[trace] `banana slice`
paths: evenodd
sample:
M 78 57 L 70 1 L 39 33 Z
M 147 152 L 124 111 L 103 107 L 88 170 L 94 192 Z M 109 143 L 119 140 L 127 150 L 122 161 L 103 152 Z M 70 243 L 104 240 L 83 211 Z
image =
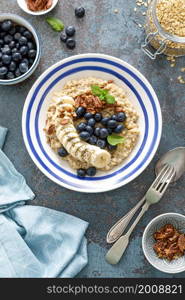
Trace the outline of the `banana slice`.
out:
M 68 103 L 65 103 L 61 102 L 63 103 L 58 106 L 58 110 L 64 111 L 63 110 L 72 112 L 73 110 L 74 112 L 74 106 Z
M 77 137 L 79 141 L 80 141 L 80 140 L 77 133 L 73 132 L 69 133 L 63 137 L 63 145 L 66 149 L 68 144 L 68 148 L 72 146 L 75 142 L 74 141 Z
M 84 151 L 85 152 L 87 151 L 88 145 L 87 143 L 83 143 L 83 145 L 81 142 L 81 147 L 77 149 L 76 154 L 75 152 L 75 157 L 79 160 L 83 160 Z
M 65 95 L 67 96 L 63 96 L 62 98 L 62 102 L 68 104 L 72 104 L 70 105 L 75 106 L 75 102 L 73 98 L 69 96 Z
M 110 163 L 111 157 L 110 153 L 108 151 L 100 149 L 101 148 L 96 147 L 96 148 L 93 152 L 91 156 L 90 161 L 92 165 L 98 168 L 103 168 Z
M 66 126 L 68 127 L 64 126 L 66 127 L 62 126 L 62 125 L 57 127 L 56 133 L 57 137 L 62 144 L 63 137 L 71 132 L 75 132 L 75 130 L 74 126 L 70 124 L 71 125 Z
M 75 158 L 76 157 L 76 153 L 82 145 L 81 140 L 77 143 L 73 144 L 75 145 L 72 145 L 71 149 L 70 147 L 68 152 Z
M 74 143 L 68 144 L 66 149 L 68 152 L 69 153 L 75 158 L 75 154 L 77 150 L 81 145 L 81 142 L 79 138 L 75 138 L 74 137 L 73 142 Z
M 66 96 L 56 96 L 58 95 L 54 96 L 53 98 L 57 105 L 64 104 L 69 104 L 73 106 L 75 106 L 75 102 L 73 98 L 69 96 L 65 95 Z

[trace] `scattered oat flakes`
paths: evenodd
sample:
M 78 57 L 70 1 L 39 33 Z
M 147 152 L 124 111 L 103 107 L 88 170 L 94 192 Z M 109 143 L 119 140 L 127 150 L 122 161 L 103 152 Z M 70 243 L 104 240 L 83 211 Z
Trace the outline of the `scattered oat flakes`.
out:
M 118 8 L 117 10 L 116 8 L 114 11 L 115 14 L 118 14 L 119 12 Z

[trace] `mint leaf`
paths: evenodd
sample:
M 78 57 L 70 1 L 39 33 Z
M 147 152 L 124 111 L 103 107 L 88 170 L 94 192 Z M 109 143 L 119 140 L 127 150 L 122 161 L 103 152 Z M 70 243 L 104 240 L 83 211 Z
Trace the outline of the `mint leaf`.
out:
M 114 134 L 110 135 L 107 137 L 108 144 L 109 143 L 111 145 L 115 146 L 115 145 L 124 143 L 125 139 L 124 137 Z
M 108 90 L 102 89 L 98 86 L 97 85 L 93 85 L 91 86 L 91 90 L 93 94 L 93 95 L 97 96 L 101 99 L 99 100 L 105 101 L 109 104 L 111 104 L 115 103 L 115 97 L 113 97 L 113 96 L 109 94 Z
M 103 91 L 99 86 L 93 85 L 91 87 L 92 93 L 96 96 L 103 96 L 102 91 Z
M 56 18 L 52 17 L 47 17 L 46 20 L 46 22 L 50 25 L 52 29 L 58 32 L 62 31 L 64 28 L 65 27 L 62 21 Z
M 112 104 L 115 103 L 115 99 L 112 95 L 108 94 L 107 96 L 106 94 L 106 101 L 108 104 Z

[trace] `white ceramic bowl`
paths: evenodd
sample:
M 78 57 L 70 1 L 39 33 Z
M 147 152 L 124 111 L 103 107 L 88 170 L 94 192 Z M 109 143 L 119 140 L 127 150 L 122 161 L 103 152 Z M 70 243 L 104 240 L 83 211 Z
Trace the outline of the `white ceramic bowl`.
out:
M 20 8 L 25 12 L 29 14 L 37 16 L 46 14 L 50 12 L 52 10 L 53 10 L 56 5 L 57 5 L 58 1 L 59 0 L 53 0 L 53 4 L 52 5 L 49 9 L 45 10 L 43 10 L 36 12 L 32 11 L 29 9 L 28 9 L 27 5 L 26 0 L 17 0 L 17 2 Z
M 28 94 L 23 111 L 22 124 L 23 136 L 28 152 L 35 163 L 43 173 L 56 183 L 69 189 L 90 193 L 102 192 L 115 189 L 128 183 L 141 174 L 151 161 L 158 147 L 161 136 L 162 124 L 162 120 L 160 106 L 156 95 L 152 87 L 143 75 L 133 67 L 127 63 L 117 58 L 102 54 L 83 54 L 70 57 L 59 62 L 52 66 L 40 76 Z M 53 91 L 57 90 L 65 84 L 68 80 L 82 78 L 88 76 L 93 76 L 105 79 L 112 79 L 121 87 L 127 91 L 130 99 L 139 114 L 139 119 L 140 137 L 136 146 L 128 158 L 120 165 L 108 172 L 97 171 L 97 177 L 90 177 L 80 178 L 76 176 L 76 171 L 72 170 L 66 162 L 61 162 L 56 154 L 51 149 L 47 143 L 43 129 L 45 125 L 47 108 Z
M 0 85 L 13 85 L 21 82 L 30 77 L 37 67 L 39 63 L 41 55 L 40 42 L 38 35 L 36 31 L 32 25 L 27 21 L 23 18 L 17 15 L 8 13 L 3 13 L 5 14 L 0 14 L 0 21 L 6 20 L 7 19 L 11 20 L 16 23 L 25 27 L 32 33 L 36 44 L 37 50 L 37 54 L 35 58 L 35 60 L 33 64 L 26 73 L 16 78 L 8 80 L 0 79 Z
M 163 272 L 168 273 L 179 273 L 185 271 L 185 255 L 177 259 L 170 261 L 169 261 L 165 259 L 160 259 L 157 255 L 153 249 L 153 246 L 155 242 L 153 235 L 155 232 L 163 226 L 167 224 L 171 224 L 178 230 L 183 233 L 185 233 L 185 216 L 177 213 L 166 213 L 161 215 L 160 215 L 151 220 L 151 221 L 147 226 L 144 231 L 142 241 L 142 246 L 145 256 L 151 265 L 157 269 Z

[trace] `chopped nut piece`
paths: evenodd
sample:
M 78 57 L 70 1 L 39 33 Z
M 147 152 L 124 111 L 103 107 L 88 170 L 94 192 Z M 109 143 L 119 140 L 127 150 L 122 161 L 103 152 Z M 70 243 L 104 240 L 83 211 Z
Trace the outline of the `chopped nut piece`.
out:
M 60 124 L 61 122 L 61 125 L 65 125 L 68 124 L 69 120 L 70 119 L 65 119 L 61 120 Z
M 156 232 L 153 235 L 156 242 L 153 247 L 159 258 L 164 258 L 170 260 L 170 261 L 179 257 L 183 255 L 185 250 L 185 236 L 184 234 L 180 234 L 174 226 L 170 224 L 167 224 L 161 228 Z
M 179 248 L 182 252 L 185 251 L 185 235 L 183 234 L 182 234 L 179 236 L 178 243 Z

